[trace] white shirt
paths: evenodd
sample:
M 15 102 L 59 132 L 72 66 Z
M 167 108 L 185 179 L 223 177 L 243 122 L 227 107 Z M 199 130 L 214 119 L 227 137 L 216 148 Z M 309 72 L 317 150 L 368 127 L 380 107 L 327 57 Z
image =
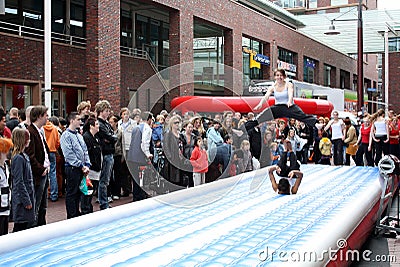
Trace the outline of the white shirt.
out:
M 43 147 L 45 155 L 45 159 L 43 165 L 44 168 L 46 168 L 50 167 L 50 163 L 47 151 L 44 143 L 46 139 L 45 136 L 45 134 L 43 132 L 43 128 L 40 129 L 33 123 L 34 126 L 38 131 L 41 137 Z
M 382 121 L 376 121 L 374 122 L 375 130 L 375 136 L 377 136 L 378 137 L 387 135 L 386 124 L 385 120 L 380 120 Z
M 142 137 L 141 148 L 144 154 L 148 157 L 151 155 L 150 150 L 150 144 L 152 136 L 152 130 L 150 126 L 146 123 L 143 123 L 144 125 L 142 133 Z
M 332 138 L 330 139 L 334 140 L 338 139 L 342 139 L 343 135 L 343 127 L 344 123 L 343 120 L 339 119 L 338 122 L 335 122 L 331 124 L 332 134 Z

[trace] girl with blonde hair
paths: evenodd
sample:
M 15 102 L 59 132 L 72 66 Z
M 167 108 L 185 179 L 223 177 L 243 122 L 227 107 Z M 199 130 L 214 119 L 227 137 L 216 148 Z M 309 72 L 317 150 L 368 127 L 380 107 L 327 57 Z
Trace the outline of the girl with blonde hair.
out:
M 12 141 L 14 146 L 11 163 L 11 172 L 13 175 L 12 204 L 14 227 L 13 232 L 24 230 L 35 221 L 35 208 L 34 185 L 29 156 L 24 152 L 30 141 L 30 135 L 27 130 L 19 128 L 15 128 L 12 133 Z

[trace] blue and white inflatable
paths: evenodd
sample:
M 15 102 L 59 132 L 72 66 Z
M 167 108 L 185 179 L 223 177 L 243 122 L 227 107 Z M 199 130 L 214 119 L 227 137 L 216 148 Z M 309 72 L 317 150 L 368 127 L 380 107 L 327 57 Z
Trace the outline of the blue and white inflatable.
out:
M 366 237 L 372 228 L 377 205 L 382 191 L 378 168 L 364 167 L 336 167 L 316 165 L 301 165 L 304 177 L 297 195 L 286 196 L 278 195 L 272 190 L 267 168 L 192 188 L 75 218 L 0 237 L 0 266 L 74 266 L 78 265 L 97 266 L 258 266 L 282 264 L 319 266 L 340 261 L 335 255 L 349 246 L 352 241 L 352 249 L 357 249 L 365 240 L 358 240 L 360 236 Z

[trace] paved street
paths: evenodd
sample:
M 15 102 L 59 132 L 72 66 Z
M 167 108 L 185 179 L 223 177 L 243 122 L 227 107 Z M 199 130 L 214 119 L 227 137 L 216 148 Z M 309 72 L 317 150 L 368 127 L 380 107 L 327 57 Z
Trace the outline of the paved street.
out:
M 59 198 L 59 200 L 55 202 L 48 201 L 47 219 L 47 223 L 51 223 L 66 220 L 65 198 L 63 197 L 64 198 Z M 118 200 L 113 200 L 113 201 L 110 205 L 113 207 L 129 203 L 133 202 L 132 201 L 132 197 L 131 195 L 128 197 L 123 197 Z M 99 211 L 99 204 L 93 201 L 93 208 L 95 212 Z M 13 223 L 9 223 L 9 233 L 12 233 Z

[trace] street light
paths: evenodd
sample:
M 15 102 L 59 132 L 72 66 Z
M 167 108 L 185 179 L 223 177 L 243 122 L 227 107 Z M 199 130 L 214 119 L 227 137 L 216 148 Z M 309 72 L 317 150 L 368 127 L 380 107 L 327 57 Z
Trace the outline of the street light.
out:
M 358 9 L 358 19 L 339 19 L 340 15 L 338 18 L 331 20 L 331 24 L 328 31 L 323 34 L 330 35 L 337 35 L 341 33 L 335 29 L 333 22 L 336 21 L 353 21 L 358 20 L 357 45 L 358 49 L 357 50 L 357 105 L 358 111 L 364 112 L 364 88 L 363 55 L 363 30 L 362 9 L 362 0 L 359 0 Z M 341 16 L 349 12 L 349 11 L 341 15 Z

